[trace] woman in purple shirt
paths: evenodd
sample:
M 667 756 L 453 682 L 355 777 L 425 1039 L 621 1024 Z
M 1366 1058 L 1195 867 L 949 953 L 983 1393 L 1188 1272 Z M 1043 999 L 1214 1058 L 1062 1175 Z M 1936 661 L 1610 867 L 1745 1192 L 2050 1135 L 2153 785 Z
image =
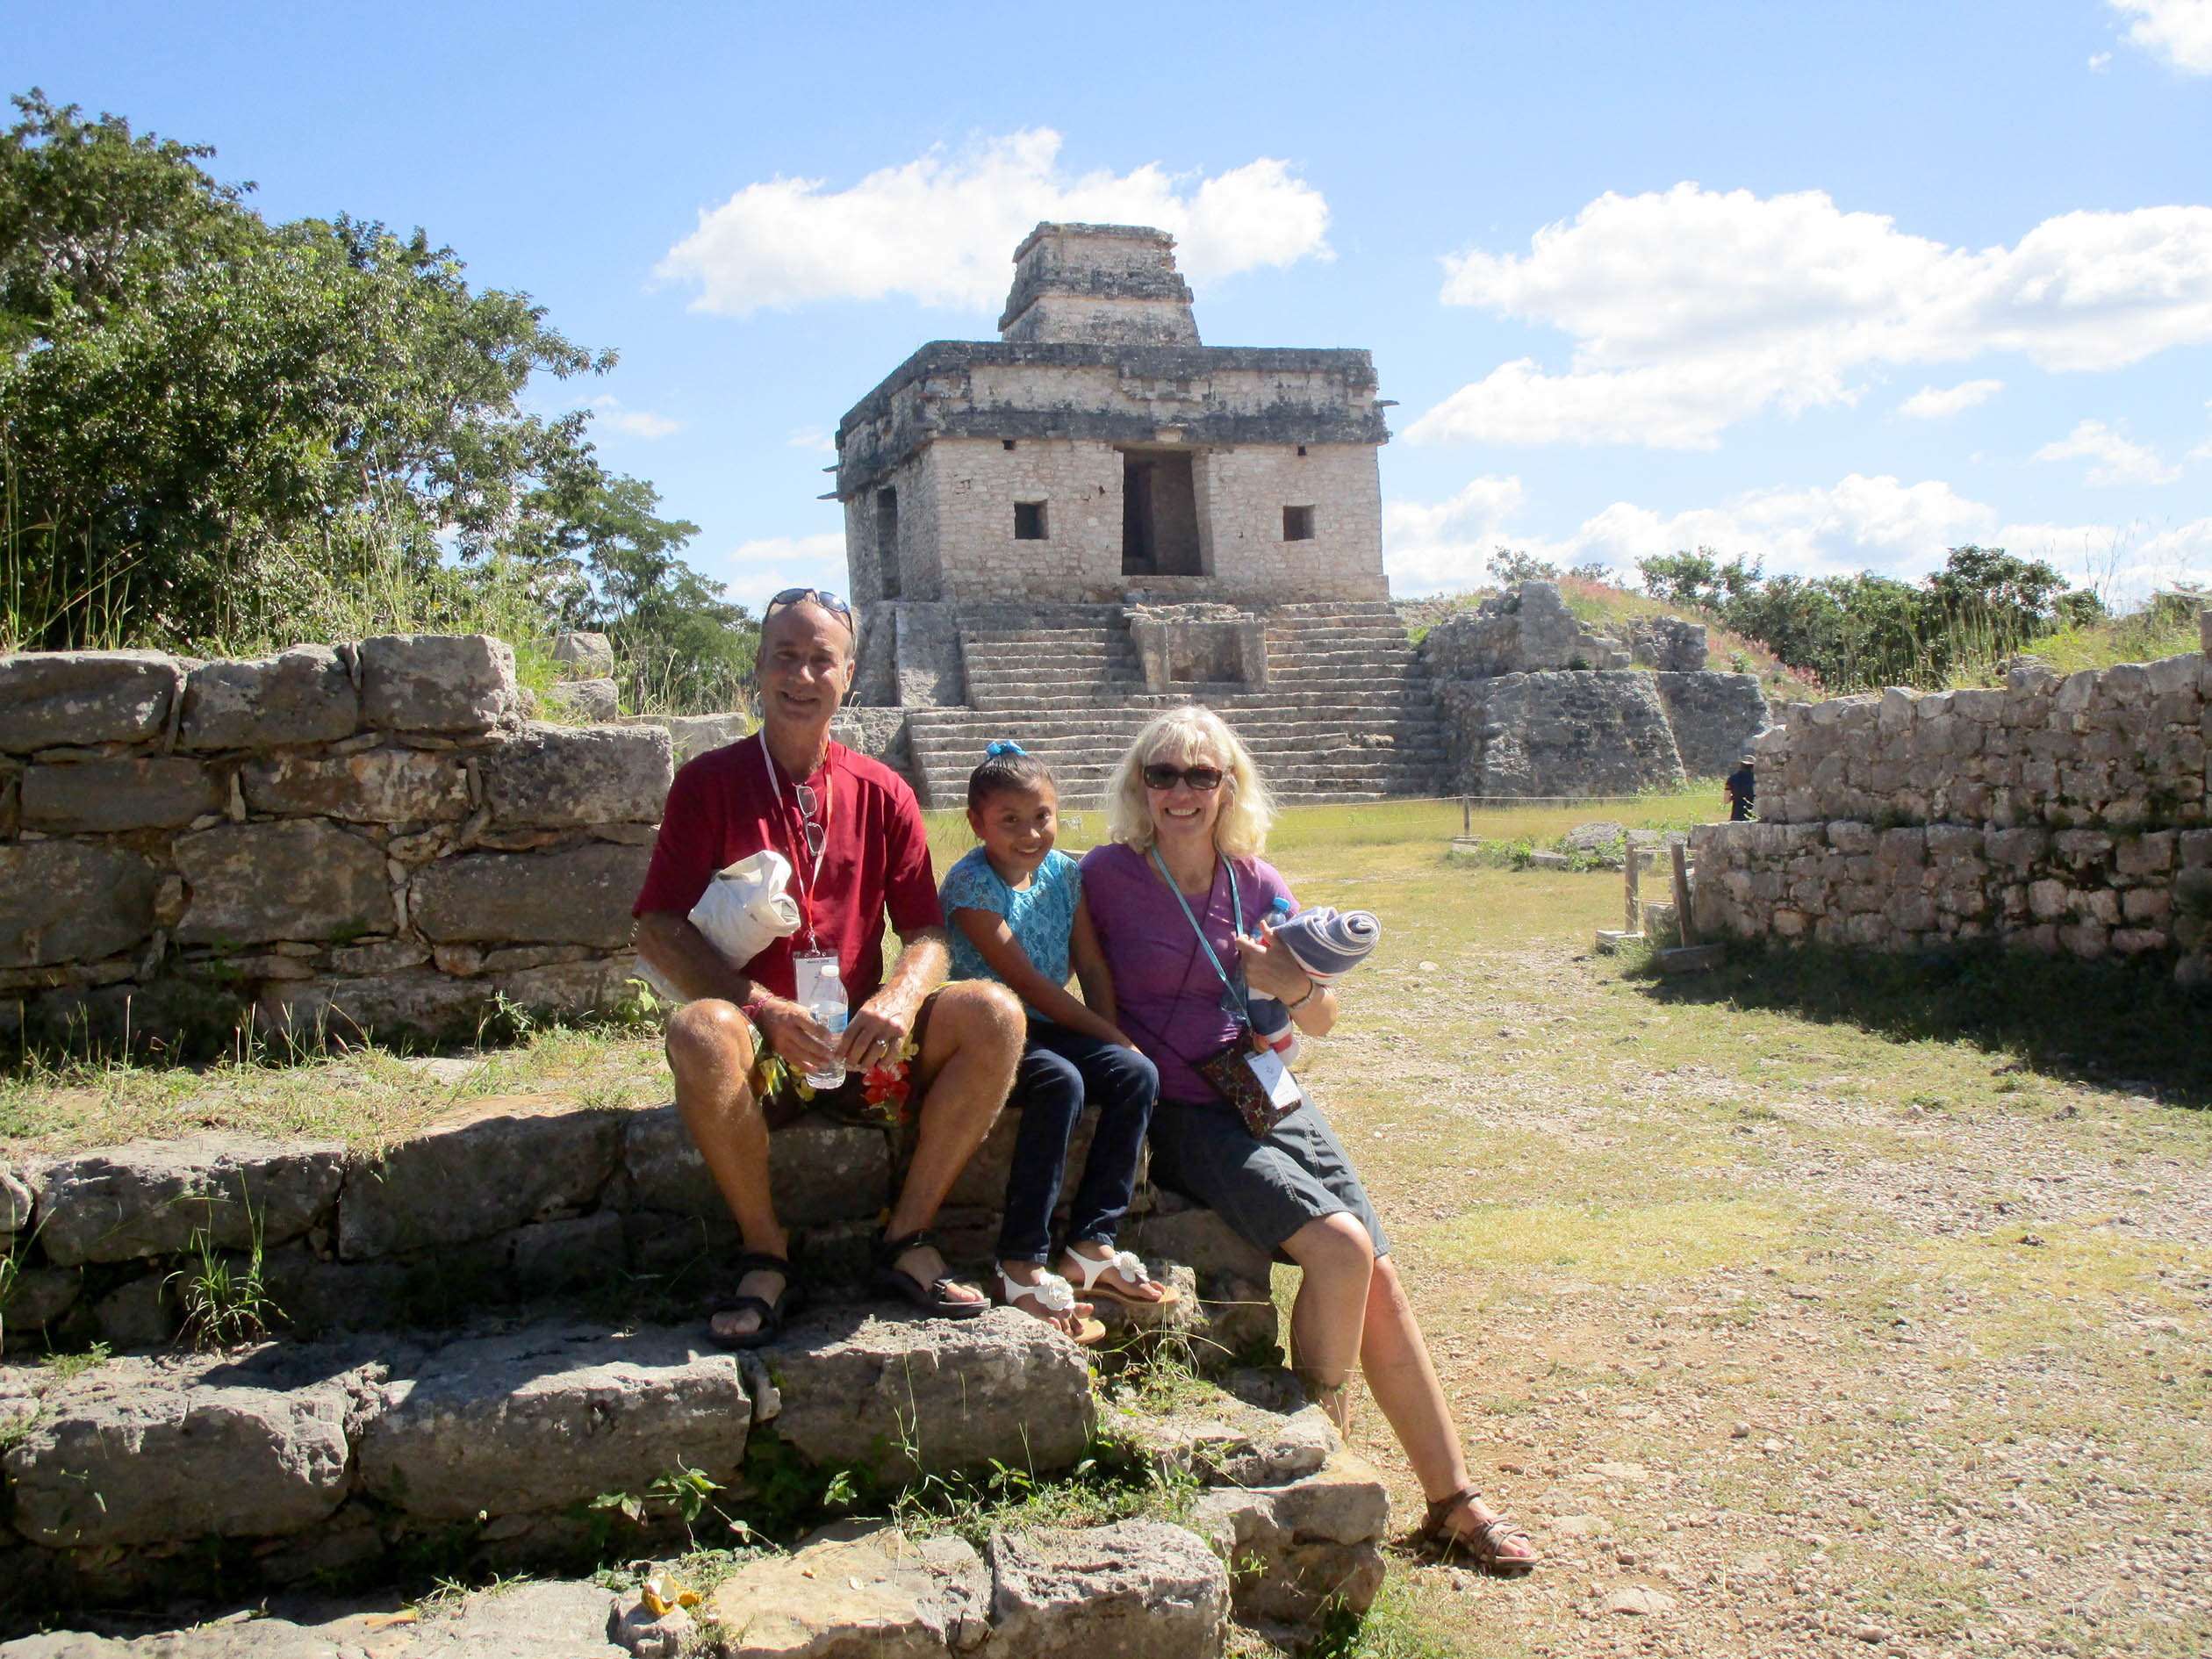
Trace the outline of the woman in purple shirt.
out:
M 1110 840 L 1081 860 L 1086 901 L 1113 981 L 1117 1023 L 1158 1066 L 1161 1086 L 1151 1127 L 1153 1179 L 1216 1210 L 1240 1235 L 1303 1269 L 1291 1320 L 1291 1350 L 1302 1380 L 1342 1428 L 1354 1368 L 1362 1373 L 1430 1499 L 1423 1538 L 1497 1571 L 1525 1573 L 1536 1561 L 1528 1536 L 1481 1503 L 1418 1325 L 1391 1260 L 1387 1236 L 1342 1148 L 1317 1105 L 1302 1103 L 1260 1138 L 1196 1067 L 1229 1047 L 1256 1047 L 1237 1008 L 1245 988 L 1279 999 L 1303 1032 L 1318 1038 L 1336 1021 L 1336 992 L 1311 980 L 1285 948 L 1273 944 L 1268 919 L 1278 896 L 1296 903 L 1279 873 L 1259 858 L 1272 815 L 1265 788 L 1246 749 L 1213 711 L 1191 706 L 1160 715 L 1140 733 L 1109 783 Z

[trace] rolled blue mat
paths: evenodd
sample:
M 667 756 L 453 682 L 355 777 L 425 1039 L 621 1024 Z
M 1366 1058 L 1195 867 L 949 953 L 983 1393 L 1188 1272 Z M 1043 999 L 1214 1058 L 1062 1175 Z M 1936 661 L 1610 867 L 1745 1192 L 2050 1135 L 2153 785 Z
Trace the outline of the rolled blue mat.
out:
M 1325 906 L 1309 908 L 1275 925 L 1275 937 L 1282 938 L 1301 966 L 1314 979 L 1325 983 L 1361 964 L 1379 944 L 1381 930 L 1377 917 L 1363 910 L 1342 911 Z

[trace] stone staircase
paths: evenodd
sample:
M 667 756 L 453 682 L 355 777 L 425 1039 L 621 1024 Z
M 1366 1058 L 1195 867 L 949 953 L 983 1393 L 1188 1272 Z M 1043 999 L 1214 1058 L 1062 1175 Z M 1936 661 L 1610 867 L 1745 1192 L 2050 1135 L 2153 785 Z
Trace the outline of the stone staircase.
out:
M 1097 807 L 1112 768 L 1145 722 L 1163 709 L 1195 701 L 1217 708 L 1252 750 L 1278 800 L 1289 804 L 1434 794 L 1440 789 L 1446 763 L 1443 739 L 1430 680 L 1391 606 L 1379 601 L 1283 606 L 1265 613 L 1268 680 L 1258 689 L 1236 682 L 1179 682 L 1167 693 L 1149 693 L 1121 607 L 1072 607 L 984 612 L 963 619 L 961 643 L 969 693 L 969 707 L 910 709 L 906 719 L 915 779 L 925 807 L 964 805 L 966 778 L 990 740 L 1009 737 L 1052 764 L 1066 808 Z
M 1016 1310 L 940 1321 L 866 1296 L 852 1249 L 888 1197 L 894 1165 L 887 1131 L 806 1118 L 775 1138 L 775 1187 L 816 1304 L 765 1348 L 736 1356 L 712 1345 L 703 1316 L 736 1289 L 733 1226 L 672 1107 L 589 1106 L 553 1095 L 482 1099 L 376 1150 L 219 1133 L 106 1147 L 0 1168 L 24 1266 L 1 1337 L 18 1357 L 0 1368 L 0 1654 L 39 1616 L 94 1605 L 139 1608 L 331 1584 L 411 1584 L 427 1575 L 571 1569 L 681 1548 L 723 1533 L 667 1493 L 672 1472 L 695 1471 L 724 1515 L 788 1526 L 765 1488 L 805 1468 L 862 1471 L 861 1490 L 885 1494 L 927 1475 L 1018 1468 L 1045 1481 L 1075 1466 L 1102 1433 L 1203 1487 L 1188 1533 L 1153 1538 L 1219 1581 L 1211 1614 L 1192 1645 L 1142 1651 L 1217 1655 L 1223 1613 L 1267 1626 L 1368 1605 L 1381 1581 L 1390 1509 L 1383 1484 L 1275 1367 L 1232 1369 L 1204 1404 L 1164 1418 L 1101 1398 L 1088 1352 Z M 1174 1332 L 1215 1364 L 1275 1340 L 1267 1257 L 1207 1212 L 1146 1184 L 1124 1235 L 1183 1296 Z M 198 1354 L 172 1347 L 176 1253 L 198 1228 L 229 1250 L 263 1246 L 277 1339 Z M 1008 1112 L 963 1171 L 938 1217 L 945 1250 L 964 1265 L 991 1252 L 1020 1120 Z M 1050 1550 L 1051 1532 L 995 1535 L 975 1630 L 1002 1659 L 1088 1650 L 1065 1620 L 1039 1634 L 1009 1601 L 1007 1552 Z M 773 1641 L 757 1630 L 742 1651 L 762 1657 L 850 1651 L 799 1621 Z M 184 1651 L 209 1659 L 298 1659 L 298 1644 Z M 101 1340 L 79 1365 L 40 1363 L 47 1349 L 83 1348 Z M 1086 1536 L 1077 1542 L 1153 1561 L 1128 1540 Z M 803 1586 L 783 1585 L 778 1605 L 795 1620 Z M 19 1659 L 107 1652 L 43 1646 Z M 969 1640 L 897 1650 L 973 1652 Z M 570 1645 L 518 1648 L 567 1659 Z M 1239 1562 L 1232 1586 L 1215 1555 Z

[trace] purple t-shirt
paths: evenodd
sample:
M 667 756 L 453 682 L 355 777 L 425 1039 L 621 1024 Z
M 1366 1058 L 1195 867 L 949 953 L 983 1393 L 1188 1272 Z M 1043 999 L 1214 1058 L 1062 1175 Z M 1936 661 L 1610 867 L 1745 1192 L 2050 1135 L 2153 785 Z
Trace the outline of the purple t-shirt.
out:
M 1150 858 L 1117 842 L 1093 848 L 1081 861 L 1084 896 L 1114 988 L 1121 1026 L 1160 1069 L 1161 1099 L 1193 1103 L 1215 1102 L 1218 1095 L 1193 1068 L 1191 1062 L 1207 1059 L 1236 1039 L 1239 1022 L 1223 1007 L 1224 986 L 1199 945 L 1171 887 Z M 1213 886 L 1203 904 L 1192 898 L 1189 904 L 1224 968 L 1235 974 L 1237 959 L 1230 937 L 1238 930 L 1254 935 L 1279 896 L 1296 902 L 1277 870 L 1261 859 L 1235 860 L 1241 930 L 1232 920 L 1229 881 L 1217 861 Z

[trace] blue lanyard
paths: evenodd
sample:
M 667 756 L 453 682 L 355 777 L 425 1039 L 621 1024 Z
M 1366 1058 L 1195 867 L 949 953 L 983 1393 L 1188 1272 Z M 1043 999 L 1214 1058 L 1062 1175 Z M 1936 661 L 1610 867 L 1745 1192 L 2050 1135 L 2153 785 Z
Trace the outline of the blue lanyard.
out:
M 1154 845 L 1151 856 L 1182 910 L 1207 958 L 1231 995 L 1235 998 L 1240 1010 L 1249 1021 L 1247 994 L 1227 973 L 1180 888 L 1167 869 Z M 1232 926 L 1241 931 L 1241 904 L 1233 865 L 1222 857 L 1219 861 L 1227 873 L 1232 893 Z

